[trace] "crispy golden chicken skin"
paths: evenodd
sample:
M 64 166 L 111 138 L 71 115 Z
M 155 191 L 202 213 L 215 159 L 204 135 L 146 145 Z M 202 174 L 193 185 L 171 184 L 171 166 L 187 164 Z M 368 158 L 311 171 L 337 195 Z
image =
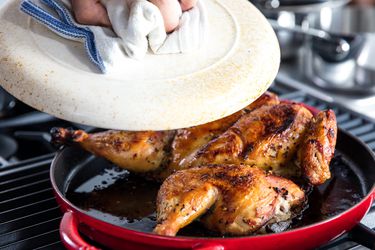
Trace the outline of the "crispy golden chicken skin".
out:
M 317 116 L 312 120 L 298 153 L 297 163 L 300 167 L 311 184 L 316 185 L 322 184 L 331 177 L 329 166 L 330 162 L 334 155 L 337 137 L 337 127 L 336 116 L 332 110 L 319 112 Z
M 242 165 L 214 165 L 188 169 L 179 171 L 167 178 L 160 188 L 157 199 L 157 212 L 158 224 L 154 230 L 156 234 L 173 236 L 183 227 L 199 217 L 206 227 L 223 234 L 244 235 L 257 231 L 266 224 L 287 220 L 291 218 L 293 207 L 300 206 L 305 198 L 304 192 L 295 184 L 289 180 L 269 174 L 259 168 Z
M 179 129 L 172 143 L 171 161 L 168 168 L 168 173 L 164 174 L 165 178 L 175 171 L 184 168 L 180 163 L 189 155 L 194 153 L 209 142 L 223 133 L 243 116 L 258 108 L 259 108 L 265 105 L 274 105 L 279 104 L 279 99 L 274 93 L 267 92 L 254 102 L 243 109 L 229 116 L 216 121 L 201 125 L 183 129 Z
M 198 166 L 204 164 L 240 164 L 255 165 L 264 169 L 286 176 L 290 175 L 290 170 L 287 166 L 296 152 L 303 136 L 312 118 L 311 112 L 299 104 L 282 103 L 277 105 L 265 105 L 243 116 L 231 127 L 225 132 L 217 138 L 211 141 L 193 155 L 188 156 L 182 164 L 186 166 Z

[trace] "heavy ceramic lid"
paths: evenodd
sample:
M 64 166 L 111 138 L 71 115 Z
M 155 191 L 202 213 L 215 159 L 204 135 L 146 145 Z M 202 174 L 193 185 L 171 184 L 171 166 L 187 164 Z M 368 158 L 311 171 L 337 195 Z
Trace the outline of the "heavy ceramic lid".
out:
M 244 107 L 260 96 L 269 86 L 275 77 L 279 67 L 280 53 L 276 36 L 264 16 L 251 4 L 246 0 L 205 0 L 209 23 L 209 34 L 207 43 L 198 51 L 186 54 L 162 55 L 149 54 L 141 61 L 133 60 L 131 64 L 124 65 L 124 74 L 115 76 L 103 75 L 98 72 L 86 57 L 82 44 L 66 40 L 56 35 L 18 10 L 21 0 L 1 0 L 0 8 L 0 84 L 9 92 L 22 101 L 37 109 L 67 120 L 97 127 L 128 130 L 161 130 L 187 127 L 205 123 L 224 117 Z

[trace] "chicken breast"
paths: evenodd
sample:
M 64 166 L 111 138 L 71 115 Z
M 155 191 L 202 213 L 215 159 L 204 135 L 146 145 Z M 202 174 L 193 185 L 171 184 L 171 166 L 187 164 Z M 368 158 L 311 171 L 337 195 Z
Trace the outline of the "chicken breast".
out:
M 186 168 L 181 163 L 188 156 L 194 154 L 208 143 L 222 134 L 243 116 L 265 105 L 274 105 L 279 104 L 279 99 L 274 93 L 267 92 L 254 102 L 243 109 L 229 116 L 222 119 L 198 126 L 178 130 L 176 135 L 173 140 L 172 144 L 171 161 L 168 168 L 169 169 L 168 173 L 164 174 L 165 178 L 175 171 Z
M 283 103 L 276 105 L 265 105 L 243 116 L 231 127 L 216 139 L 211 141 L 193 155 L 188 156 L 181 164 L 186 166 L 197 166 L 205 164 L 240 164 L 255 165 L 261 168 L 272 171 L 283 176 L 294 176 L 298 175 L 298 168 L 294 167 L 290 163 L 292 158 L 295 154 L 312 117 L 311 112 L 299 104 Z

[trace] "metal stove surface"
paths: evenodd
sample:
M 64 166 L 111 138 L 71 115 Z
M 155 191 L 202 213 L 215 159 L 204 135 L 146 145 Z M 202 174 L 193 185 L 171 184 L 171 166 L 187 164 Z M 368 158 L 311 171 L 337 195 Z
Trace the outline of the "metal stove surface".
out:
M 4 156 L 0 164 L 0 249 L 64 249 L 59 237 L 59 225 L 62 215 L 54 198 L 49 178 L 49 167 L 53 158 L 55 149 L 49 145 L 49 129 L 54 126 L 72 126 L 90 130 L 91 128 L 57 119 L 46 114 L 38 112 L 11 98 L 5 99 L 0 97 L 0 102 L 5 108 L 0 110 L 0 135 L 7 136 L 16 142 L 17 147 L 13 154 Z M 336 113 L 339 125 L 343 129 L 357 136 L 366 143 L 375 151 L 375 121 L 363 116 L 329 100 L 321 100 L 287 84 L 276 83 L 270 89 L 282 98 L 305 103 L 320 109 L 332 108 Z M 368 249 L 351 241 L 351 236 L 356 233 L 354 229 L 353 231 L 319 248 L 324 250 L 345 249 Z M 369 227 L 375 229 L 375 203 L 362 222 Z

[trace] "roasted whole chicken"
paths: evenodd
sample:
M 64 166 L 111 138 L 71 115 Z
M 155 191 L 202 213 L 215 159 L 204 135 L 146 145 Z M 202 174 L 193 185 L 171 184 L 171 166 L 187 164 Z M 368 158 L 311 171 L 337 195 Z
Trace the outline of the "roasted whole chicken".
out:
M 310 111 L 300 104 L 279 101 L 278 97 L 271 93 L 266 93 L 253 103 L 232 115 L 210 123 L 189 128 L 170 131 L 153 131 L 139 132 L 117 131 L 113 130 L 90 134 L 83 131 L 60 128 L 54 128 L 51 132 L 54 144 L 77 144 L 93 154 L 106 158 L 120 167 L 139 173 L 148 178 L 160 181 L 165 180 L 160 189 L 157 200 L 158 225 L 155 229 L 156 233 L 164 235 L 175 235 L 183 227 L 198 217 L 210 229 L 226 234 L 245 235 L 256 231 L 268 224 L 291 219 L 293 208 L 301 206 L 306 198 L 304 192 L 296 184 L 285 178 L 296 178 L 305 179 L 312 185 L 320 185 L 330 178 L 329 164 L 334 154 L 337 132 L 336 118 L 332 110 L 322 111 L 314 116 Z

